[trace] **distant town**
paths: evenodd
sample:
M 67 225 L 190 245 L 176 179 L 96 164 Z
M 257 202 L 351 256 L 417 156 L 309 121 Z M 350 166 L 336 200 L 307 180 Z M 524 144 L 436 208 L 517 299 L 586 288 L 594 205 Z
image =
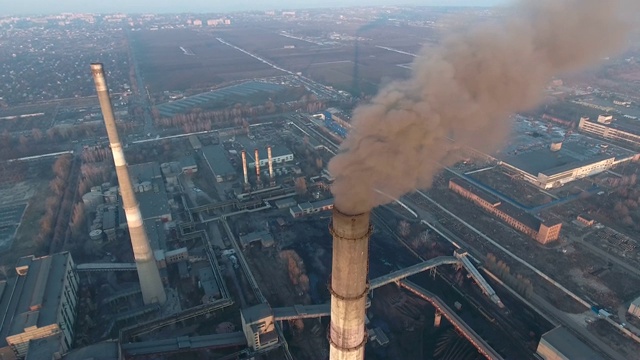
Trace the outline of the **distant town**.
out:
M 469 24 L 499 21 L 510 15 L 501 8 L 385 7 L 263 11 L 211 14 L 62 14 L 0 19 L 0 359 L 329 359 L 331 349 L 347 350 L 331 338 L 331 307 L 336 298 L 348 302 L 332 284 L 333 260 L 341 229 L 331 188 L 336 176 L 326 167 L 355 128 L 356 107 L 370 102 L 384 85 L 412 77 L 412 63 L 446 41 L 443 34 Z M 364 339 L 358 341 L 369 359 L 633 359 L 640 351 L 640 33 L 632 33 L 629 48 L 590 70 L 557 75 L 545 85 L 542 105 L 511 115 L 508 141 L 488 151 L 460 143 L 427 189 L 419 189 L 373 209 L 363 229 L 369 238 L 365 297 Z M 99 85 L 104 78 L 109 94 Z

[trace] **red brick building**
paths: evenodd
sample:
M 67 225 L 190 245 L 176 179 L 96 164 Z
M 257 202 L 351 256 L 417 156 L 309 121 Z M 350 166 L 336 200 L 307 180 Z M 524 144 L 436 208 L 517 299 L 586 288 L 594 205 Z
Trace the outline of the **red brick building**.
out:
M 453 191 L 475 203 L 486 211 L 499 218 L 517 230 L 528 235 L 539 242 L 545 244 L 554 241 L 558 239 L 562 223 L 560 222 L 552 222 L 543 220 L 520 209 L 477 187 L 464 179 L 454 178 L 449 181 L 449 188 Z

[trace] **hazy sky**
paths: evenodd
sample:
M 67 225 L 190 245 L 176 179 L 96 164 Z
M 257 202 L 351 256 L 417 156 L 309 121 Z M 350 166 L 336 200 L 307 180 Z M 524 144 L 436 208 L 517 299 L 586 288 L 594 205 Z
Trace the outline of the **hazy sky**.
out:
M 418 5 L 483 6 L 504 3 L 506 0 L 402 0 L 398 1 L 390 0 L 289 0 L 19 0 L 15 1 L 7 0 L 1 0 L 0 15 L 56 13 L 63 12 L 215 12 L 245 10 L 258 10 L 282 8 L 299 8 L 367 5 L 393 5 L 397 4 Z

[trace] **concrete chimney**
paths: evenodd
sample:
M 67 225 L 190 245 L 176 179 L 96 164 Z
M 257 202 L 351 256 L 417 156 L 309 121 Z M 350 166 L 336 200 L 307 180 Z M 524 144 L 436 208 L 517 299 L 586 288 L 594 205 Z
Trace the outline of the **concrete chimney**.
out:
M 275 185 L 275 181 L 274 177 L 273 168 L 272 148 L 270 145 L 269 145 L 267 148 L 268 159 L 269 173 L 270 181 L 270 185 L 273 186 Z
M 145 304 L 166 302 L 166 295 L 149 241 L 143 225 L 141 213 L 136 199 L 124 156 L 123 149 L 118 134 L 112 106 L 102 64 L 96 63 L 90 65 L 95 84 L 113 156 L 125 213 L 126 216 L 143 298 Z
M 370 223 L 370 212 L 353 215 L 343 213 L 338 209 L 334 207 L 332 221 L 329 229 L 333 237 L 333 249 L 332 274 L 330 287 L 331 299 L 331 317 L 329 330 L 330 360 L 363 360 L 365 345 L 367 338 L 365 327 L 365 316 L 366 296 L 369 290 L 368 275 L 369 238 L 372 230 Z
M 259 154 L 259 150 L 256 148 L 254 151 L 255 158 L 255 162 L 256 176 L 257 177 L 256 182 L 257 187 L 261 187 L 261 182 L 260 165 Z
M 247 167 L 246 150 L 243 149 L 241 153 L 242 161 L 243 172 L 244 178 L 244 184 L 245 186 L 248 185 L 248 171 Z

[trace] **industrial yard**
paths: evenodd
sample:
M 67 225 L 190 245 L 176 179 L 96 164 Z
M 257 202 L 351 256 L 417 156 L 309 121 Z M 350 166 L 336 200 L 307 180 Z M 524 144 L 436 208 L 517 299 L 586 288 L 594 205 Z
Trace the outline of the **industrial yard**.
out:
M 387 198 L 389 203 L 348 213 L 340 205 L 339 182 L 345 178 L 328 165 L 357 133 L 357 109 L 387 84 L 421 74 L 411 64 L 447 43 L 441 34 L 459 27 L 500 18 L 505 14 L 486 8 L 429 8 L 400 6 L 211 14 L 64 14 L 51 18 L 0 18 L 0 38 L 8 38 L 0 76 L 15 82 L 14 88 L 0 86 L 0 314 L 0 358 L 127 359 L 356 359 L 501 359 L 580 358 L 583 353 L 598 359 L 632 358 L 640 348 L 640 217 L 638 100 L 626 92 L 635 85 L 616 86 L 602 79 L 609 72 L 618 79 L 634 79 L 637 44 L 620 58 L 608 59 L 598 70 L 548 80 L 543 106 L 511 116 L 509 137 L 486 153 L 457 142 L 454 129 L 435 129 L 447 155 L 424 183 L 430 186 Z M 366 153 L 373 167 L 382 166 L 386 152 Z M 470 95 L 453 93 L 456 105 Z M 47 35 L 38 36 L 46 22 Z M 69 55 L 83 48 L 78 58 Z

